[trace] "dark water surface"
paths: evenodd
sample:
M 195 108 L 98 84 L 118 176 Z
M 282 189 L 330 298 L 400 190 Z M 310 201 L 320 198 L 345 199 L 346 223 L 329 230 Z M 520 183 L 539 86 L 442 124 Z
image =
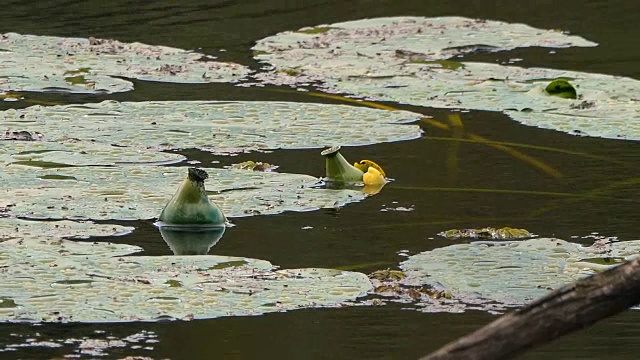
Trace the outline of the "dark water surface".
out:
M 347 159 L 377 158 L 394 180 L 378 195 L 336 211 L 284 214 L 267 217 L 237 218 L 211 253 L 265 259 L 283 267 L 349 267 L 363 263 L 362 272 L 397 266 L 401 249 L 414 253 L 452 244 L 434 234 L 453 227 L 518 226 L 542 236 L 556 236 L 564 239 L 596 233 L 626 240 L 638 239 L 640 190 L 640 147 L 638 142 L 583 138 L 521 125 L 500 114 L 488 112 L 461 113 L 465 130 L 495 141 L 533 145 L 541 148 L 516 148 L 558 170 L 563 176 L 556 178 L 508 154 L 482 144 L 450 141 L 451 133 L 423 124 L 425 137 L 412 141 L 343 149 Z M 186 48 L 196 48 L 224 59 L 256 67 L 249 49 L 257 39 L 282 31 L 325 23 L 380 16 L 409 15 L 432 16 L 454 15 L 525 23 L 536 27 L 565 29 L 600 44 L 597 48 L 558 49 L 554 55 L 546 49 L 523 49 L 505 53 L 478 56 L 473 59 L 492 62 L 515 57 L 523 58 L 522 66 L 537 66 L 621 75 L 640 79 L 640 3 L 632 1 L 541 1 L 529 2 L 476 0 L 443 2 L 429 1 L 192 1 L 183 6 L 174 1 L 40 1 L 4 1 L 0 31 L 27 34 L 110 38 Z M 37 336 L 40 340 L 108 336 L 123 337 L 144 330 L 153 331 L 160 342 L 149 344 L 153 349 L 111 348 L 108 357 L 131 355 L 180 359 L 219 358 L 416 358 L 494 319 L 492 315 L 476 312 L 460 314 L 426 314 L 394 305 L 368 308 L 305 310 L 254 317 L 163 323 L 41 325 L 3 324 L 0 331 L 0 344 L 22 343 L 24 337 Z M 526 359 L 635 359 L 640 351 L 640 311 L 630 311 L 527 354 Z M 136 91 L 108 97 L 119 100 L 198 100 L 219 99 L 252 100 L 329 101 L 294 93 L 276 92 L 273 88 L 250 89 L 221 84 L 189 85 L 136 82 Z M 283 172 L 323 175 L 324 162 L 317 149 L 244 155 L 229 160 L 198 151 L 184 151 L 187 156 L 207 164 L 214 160 L 230 163 L 249 159 L 277 163 Z M 140 245 L 148 256 L 172 254 L 150 222 L 140 222 L 132 235 L 114 240 Z M 49 358 L 71 352 L 74 346 L 53 349 L 29 347 L 14 353 L 0 353 L 0 358 Z M 445 120 L 449 110 L 402 107 Z M 105 98 L 58 96 L 56 101 L 101 101 Z M 409 212 L 380 212 L 385 206 L 414 208 Z

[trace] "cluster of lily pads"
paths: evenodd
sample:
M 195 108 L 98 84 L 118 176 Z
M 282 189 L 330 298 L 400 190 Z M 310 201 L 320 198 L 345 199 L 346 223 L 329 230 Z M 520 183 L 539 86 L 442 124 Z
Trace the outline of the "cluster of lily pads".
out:
M 360 97 L 429 107 L 499 111 L 524 124 L 568 132 L 574 134 L 633 140 L 640 140 L 640 81 L 623 77 L 563 70 L 463 61 L 459 59 L 469 53 L 502 51 L 522 47 L 588 47 L 597 45 L 578 36 L 516 24 L 454 17 L 429 18 L 413 17 L 394 17 L 351 21 L 283 32 L 258 41 L 254 48 L 255 58 L 268 64 L 272 71 L 255 75 L 263 82 L 296 86 L 317 85 L 325 91 L 351 94 Z M 555 86 L 549 86 L 557 79 L 570 86 L 559 97 Z
M 481 304 L 492 301 L 510 305 L 538 296 L 543 290 L 586 274 L 583 268 L 596 268 L 582 259 L 603 255 L 556 239 L 538 239 L 515 242 L 460 244 L 413 256 L 401 265 L 404 275 L 366 276 L 361 273 L 328 269 L 279 269 L 267 261 L 238 257 L 186 255 L 205 254 L 222 235 L 227 217 L 277 214 L 286 211 L 308 211 L 360 201 L 380 190 L 387 180 L 383 169 L 371 159 L 350 164 L 334 147 L 324 151 L 327 182 L 364 184 L 364 191 L 358 187 L 317 187 L 319 176 L 261 171 L 257 163 L 225 168 L 189 169 L 177 165 L 187 160 L 175 150 L 194 148 L 221 155 L 286 149 L 319 148 L 335 144 L 358 146 L 419 138 L 423 132 L 415 122 L 422 114 L 342 105 L 257 101 L 166 101 L 132 102 L 103 101 L 98 103 L 30 107 L 0 111 L 0 184 L 0 296 L 0 321 L 68 322 L 143 321 L 249 315 L 307 307 L 344 306 L 368 293 L 418 300 L 426 310 L 461 309 L 473 302 L 467 294 L 476 293 Z M 220 62 L 205 54 L 161 46 L 91 38 L 66 38 L 8 33 L 0 35 L 0 93 L 7 101 L 35 91 L 102 94 L 134 90 L 133 80 L 192 83 L 258 81 L 262 84 L 316 86 L 326 91 L 424 106 L 502 111 L 518 121 L 599 136 L 640 139 L 638 81 L 602 75 L 491 64 L 457 62 L 454 58 L 478 51 L 500 51 L 529 46 L 560 47 L 597 45 L 577 36 L 515 24 L 450 17 L 432 19 L 407 17 L 371 19 L 307 28 L 262 39 L 254 47 L 255 58 L 271 65 L 258 73 L 242 65 Z M 129 234 L 134 228 L 92 221 L 152 220 L 160 215 L 162 237 L 179 257 L 148 257 L 133 255 L 143 250 L 136 246 L 81 240 Z M 630 257 L 636 244 L 611 245 L 610 256 Z M 501 287 L 515 269 L 512 258 L 521 266 L 520 282 Z M 219 230 L 179 229 L 184 225 L 215 225 Z M 497 276 L 479 277 L 479 266 Z M 495 259 L 498 252 L 508 264 L 496 260 L 483 263 L 483 258 Z M 522 237 L 526 234 L 506 231 L 504 236 Z M 533 267 L 542 269 L 531 279 Z

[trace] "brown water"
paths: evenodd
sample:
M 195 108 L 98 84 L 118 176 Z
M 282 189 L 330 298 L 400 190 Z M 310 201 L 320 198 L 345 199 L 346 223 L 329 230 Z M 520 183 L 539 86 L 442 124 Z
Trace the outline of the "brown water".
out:
M 640 145 L 636 142 L 583 138 L 520 125 L 502 115 L 489 112 L 462 113 L 465 130 L 493 140 L 556 148 L 590 156 L 554 151 L 517 148 L 524 153 L 539 158 L 562 173 L 558 179 L 510 155 L 482 144 L 450 142 L 451 133 L 423 124 L 425 137 L 417 140 L 342 150 L 347 159 L 376 158 L 395 180 L 378 195 L 340 210 L 233 219 L 237 226 L 228 230 L 211 253 L 265 259 L 284 267 L 344 267 L 369 263 L 358 271 L 365 272 L 398 265 L 400 249 L 415 253 L 452 243 L 434 236 L 437 232 L 456 227 L 508 226 L 525 228 L 542 236 L 555 236 L 566 239 L 596 232 L 625 240 L 638 239 Z M 515 57 L 524 58 L 523 64 L 627 76 L 640 79 L 640 26 L 640 3 L 629 1 L 545 1 L 527 2 L 478 0 L 449 2 L 360 0 L 346 1 L 191 1 L 189 6 L 170 1 L 139 2 L 135 1 L 61 1 L 41 0 L 37 2 L 4 1 L 0 31 L 28 34 L 110 38 L 187 48 L 199 48 L 222 59 L 255 66 L 249 49 L 255 40 L 278 32 L 313 25 L 370 17 L 402 15 L 439 16 L 454 15 L 525 23 L 536 27 L 565 29 L 601 44 L 595 48 L 560 49 L 553 55 L 546 49 L 524 49 L 502 54 L 485 54 L 474 59 L 493 61 Z M 3 324 L 0 330 L 0 344 L 22 343 L 27 336 L 38 340 L 114 336 L 120 338 L 143 330 L 154 331 L 159 342 L 146 345 L 154 349 L 110 348 L 108 358 L 136 354 L 159 358 L 189 359 L 208 358 L 417 358 L 495 318 L 479 311 L 460 314 L 429 314 L 403 309 L 411 306 L 390 305 L 385 307 L 307 310 L 253 317 L 162 323 L 41 325 Z M 528 359 L 635 359 L 640 350 L 640 311 L 630 311 L 527 354 Z M 133 92 L 109 96 L 118 100 L 205 100 L 209 99 L 323 101 L 300 94 L 288 94 L 266 89 L 239 88 L 224 84 L 184 85 L 137 82 Z M 249 159 L 277 163 L 283 172 L 323 175 L 323 165 L 318 149 L 254 154 L 228 159 L 197 151 L 185 151 L 191 160 L 228 162 Z M 150 222 L 139 222 L 135 233 L 115 241 L 141 245 L 147 255 L 164 255 L 172 253 Z M 48 358 L 73 352 L 73 345 L 55 349 L 30 347 L 11 353 L 0 353 L 0 358 Z M 558 193 L 580 194 L 619 183 L 600 198 L 568 197 Z M 444 121 L 449 112 L 441 109 L 410 108 Z M 55 95 L 55 101 L 99 101 L 105 98 Z M 383 206 L 414 207 L 412 212 L 380 212 Z M 517 190 L 521 192 L 472 191 L 468 189 Z

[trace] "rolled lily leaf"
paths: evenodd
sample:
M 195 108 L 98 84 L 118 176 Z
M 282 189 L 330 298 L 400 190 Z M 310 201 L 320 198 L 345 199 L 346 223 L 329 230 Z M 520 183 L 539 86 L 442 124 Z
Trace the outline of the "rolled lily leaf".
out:
M 555 96 L 562 98 L 571 99 L 577 99 L 577 93 L 575 89 L 567 80 L 561 79 L 556 79 L 551 82 L 545 89 L 545 91 L 548 95 Z
M 364 172 L 349 163 L 339 152 L 341 146 L 335 146 L 330 148 L 326 149 L 321 152 L 321 155 L 325 156 L 325 163 L 326 177 L 328 181 L 337 182 L 362 182 Z
M 219 242 L 225 231 L 225 226 L 176 226 L 166 225 L 164 226 L 159 226 L 159 230 L 164 240 L 175 255 L 207 255 L 210 249 Z
M 208 177 L 207 172 L 201 169 L 193 168 L 188 168 L 188 178 L 183 180 L 178 190 L 165 207 L 160 215 L 159 220 L 165 224 L 176 225 L 201 225 L 224 226 L 226 219 L 222 211 L 213 203 L 209 200 L 204 186 L 204 182 Z

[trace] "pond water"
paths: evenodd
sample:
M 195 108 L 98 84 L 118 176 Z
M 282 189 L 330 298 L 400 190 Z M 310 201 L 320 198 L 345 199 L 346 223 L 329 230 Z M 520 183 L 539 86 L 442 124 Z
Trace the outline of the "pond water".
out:
M 473 111 L 460 113 L 465 130 L 494 141 L 533 145 L 519 150 L 544 162 L 561 173 L 559 177 L 485 144 L 451 141 L 452 133 L 421 122 L 425 136 L 416 140 L 342 149 L 348 159 L 376 158 L 394 180 L 377 195 L 341 209 L 232 219 L 236 226 L 229 229 L 210 253 L 264 259 L 284 267 L 336 267 L 366 272 L 397 266 L 401 249 L 413 254 L 453 243 L 435 235 L 445 229 L 502 226 L 524 228 L 541 236 L 590 243 L 584 237 L 593 233 L 627 240 L 638 239 L 640 148 L 637 142 L 581 137 L 521 125 L 496 112 Z M 492 62 L 522 57 L 522 64 L 625 76 L 640 79 L 640 49 L 633 40 L 640 38 L 640 5 L 630 1 L 537 1 L 533 3 L 479 0 L 449 2 L 345 1 L 191 1 L 189 6 L 170 1 L 138 2 L 124 1 L 5 1 L 0 31 L 42 35 L 112 38 L 188 49 L 197 48 L 226 60 L 257 67 L 249 50 L 256 40 L 285 30 L 368 17 L 404 15 L 429 16 L 453 15 L 524 23 L 541 28 L 567 30 L 600 44 L 596 48 L 546 49 L 526 49 L 474 56 L 470 59 Z M 294 311 L 254 317 L 156 323 L 35 325 L 2 324 L 0 345 L 21 344 L 32 338 L 42 341 L 72 339 L 120 339 L 143 332 L 145 340 L 120 347 L 114 342 L 103 352 L 112 358 L 128 355 L 181 359 L 214 358 L 417 358 L 493 320 L 495 316 L 480 312 L 456 314 L 433 314 L 414 311 L 407 305 Z M 527 354 L 526 359 L 598 358 L 634 359 L 640 350 L 640 311 L 629 311 Z M 336 100 L 313 98 L 302 93 L 278 91 L 275 87 L 241 88 L 225 84 L 187 85 L 135 81 L 135 91 L 101 97 L 91 96 L 47 95 L 41 98 L 59 103 L 112 99 L 126 101 L 159 100 L 277 100 L 340 103 Z M 283 150 L 228 158 L 190 149 L 181 153 L 206 165 L 218 160 L 221 165 L 252 159 L 277 164 L 281 172 L 324 175 L 324 163 L 317 150 Z M 147 256 L 172 254 L 151 222 L 135 222 L 134 234 L 109 240 L 142 246 Z M 27 346 L 10 353 L 0 353 L 0 357 L 49 358 L 72 353 L 89 344 L 71 340 L 61 347 Z M 391 105 L 445 120 L 450 110 Z M 386 207 L 406 207 L 413 211 L 380 211 Z M 596 196 L 585 196 L 595 189 L 604 189 Z M 13 106 L 4 102 L 2 109 Z

